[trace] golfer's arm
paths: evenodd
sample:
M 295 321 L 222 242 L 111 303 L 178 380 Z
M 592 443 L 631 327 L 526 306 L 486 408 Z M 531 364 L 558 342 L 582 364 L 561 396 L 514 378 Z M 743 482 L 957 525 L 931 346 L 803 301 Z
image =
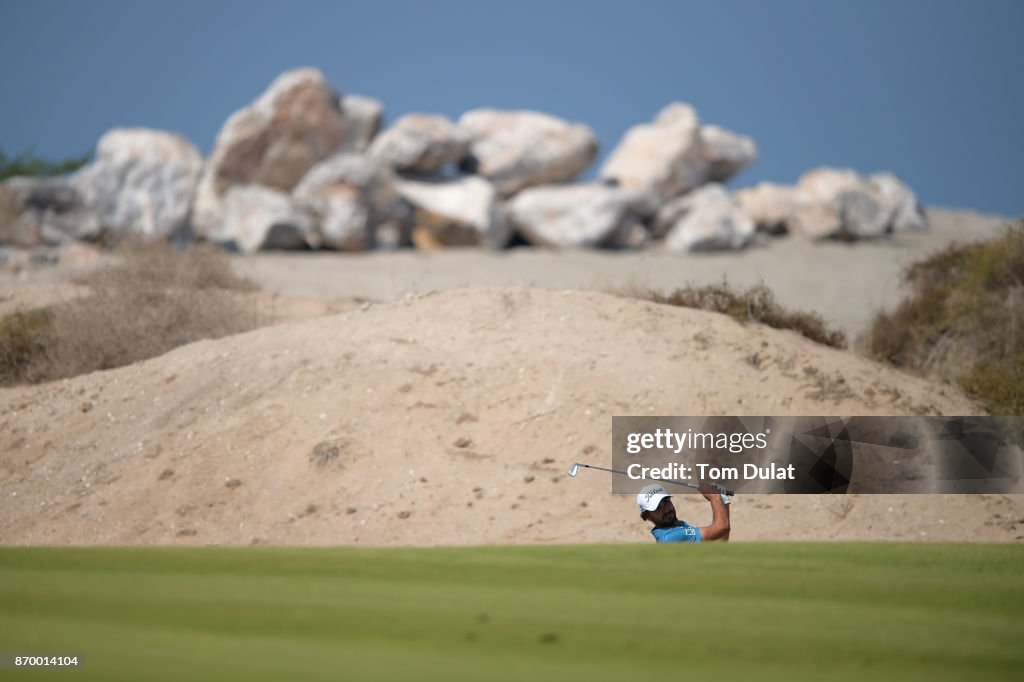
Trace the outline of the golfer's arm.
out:
M 701 541 L 727 541 L 731 530 L 730 525 L 729 506 L 725 505 L 719 496 L 717 494 L 709 501 L 711 505 L 713 514 L 712 523 L 708 526 L 700 528 L 701 536 Z

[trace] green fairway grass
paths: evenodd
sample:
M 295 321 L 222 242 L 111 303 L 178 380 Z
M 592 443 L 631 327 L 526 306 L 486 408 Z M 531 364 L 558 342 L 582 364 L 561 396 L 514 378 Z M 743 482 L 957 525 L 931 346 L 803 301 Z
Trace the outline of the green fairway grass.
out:
M 84 653 L 82 669 L 0 671 L 0 679 L 125 680 L 452 680 L 627 680 L 650 674 L 682 679 L 711 674 L 739 679 L 896 680 L 1024 679 L 1024 547 L 957 544 L 724 544 L 687 546 L 626 545 L 395 549 L 201 548 L 0 548 L 0 653 Z

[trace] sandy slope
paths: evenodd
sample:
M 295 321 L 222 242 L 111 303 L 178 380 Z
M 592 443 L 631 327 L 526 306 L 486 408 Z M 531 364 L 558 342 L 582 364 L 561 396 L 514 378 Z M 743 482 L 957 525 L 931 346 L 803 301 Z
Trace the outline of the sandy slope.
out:
M 186 346 L 145 363 L 36 387 L 0 389 L 0 544 L 124 543 L 441 544 L 528 542 L 650 541 L 630 497 L 610 495 L 608 478 L 596 473 L 569 480 L 563 472 L 572 461 L 607 462 L 612 414 L 972 414 L 979 409 L 955 390 L 918 380 L 847 353 L 818 346 L 792 333 L 739 324 L 726 317 L 592 292 L 513 288 L 476 288 L 428 294 Z M 735 505 L 733 539 L 940 539 L 1013 541 L 1024 534 L 1022 496 L 815 497 L 748 496 Z M 703 524 L 705 503 L 691 497 L 680 502 L 681 516 Z

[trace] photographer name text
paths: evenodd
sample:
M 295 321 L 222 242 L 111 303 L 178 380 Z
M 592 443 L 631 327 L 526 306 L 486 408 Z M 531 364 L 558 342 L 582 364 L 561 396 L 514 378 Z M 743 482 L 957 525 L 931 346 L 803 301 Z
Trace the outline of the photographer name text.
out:
M 766 466 L 747 463 L 741 467 L 715 466 L 704 463 L 697 463 L 692 466 L 673 463 L 663 467 L 647 467 L 634 463 L 627 468 L 628 478 L 635 480 L 681 480 L 685 481 L 697 479 L 707 481 L 791 480 L 795 480 L 794 465 L 783 466 L 772 463 Z

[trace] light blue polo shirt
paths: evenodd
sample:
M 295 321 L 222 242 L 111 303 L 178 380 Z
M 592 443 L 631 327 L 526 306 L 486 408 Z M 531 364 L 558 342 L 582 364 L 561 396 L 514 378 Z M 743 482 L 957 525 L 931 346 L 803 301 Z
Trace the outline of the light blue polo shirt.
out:
M 700 529 L 692 526 L 682 521 L 677 521 L 677 525 L 669 528 L 654 528 L 650 531 L 658 543 L 698 543 L 702 541 Z

